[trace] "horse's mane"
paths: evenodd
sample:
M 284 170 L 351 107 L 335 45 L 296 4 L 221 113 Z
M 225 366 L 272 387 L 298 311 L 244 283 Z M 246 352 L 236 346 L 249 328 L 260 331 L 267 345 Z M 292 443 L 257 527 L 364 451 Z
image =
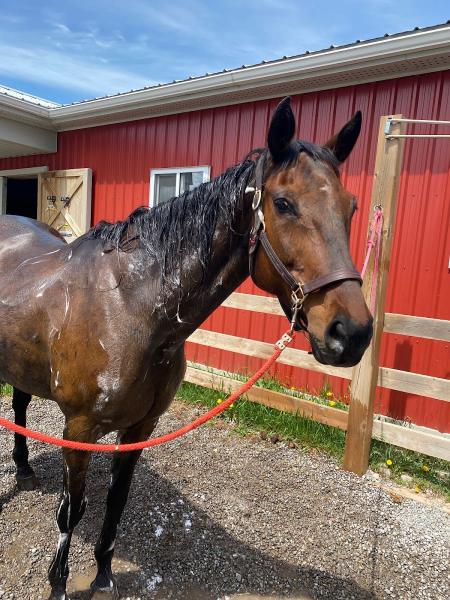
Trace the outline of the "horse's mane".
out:
M 257 149 L 248 154 L 241 163 L 230 168 L 214 179 L 152 208 L 142 207 L 135 209 L 125 220 L 112 223 L 101 221 L 87 233 L 86 238 L 100 240 L 105 252 L 114 250 L 127 251 L 134 249 L 138 245 L 159 261 L 163 279 L 179 279 L 176 275 L 179 271 L 183 257 L 196 255 L 204 271 L 209 262 L 213 237 L 219 222 L 231 228 L 236 219 L 238 211 L 243 209 L 240 202 L 254 172 L 255 161 L 265 150 Z M 283 169 L 294 163 L 301 152 L 305 152 L 315 160 L 326 162 L 336 171 L 338 164 L 332 153 L 327 149 L 308 142 L 298 140 L 292 143 L 284 160 L 275 166 L 276 169 Z

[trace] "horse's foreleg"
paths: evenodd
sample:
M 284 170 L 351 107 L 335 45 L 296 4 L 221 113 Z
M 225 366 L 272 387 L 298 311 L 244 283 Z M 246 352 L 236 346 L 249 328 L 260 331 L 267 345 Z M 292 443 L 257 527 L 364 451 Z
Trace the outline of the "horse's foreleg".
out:
M 132 451 L 134 452 L 115 453 L 112 460 L 111 477 L 106 503 L 106 511 L 101 533 L 95 547 L 95 554 L 98 569 L 96 577 L 91 585 L 92 589 L 105 592 L 117 593 L 116 587 L 112 573 L 111 563 L 113 555 L 117 530 L 127 499 L 135 466 L 142 451 Z M 122 434 L 118 439 L 118 443 L 130 443 L 147 439 L 151 434 L 157 423 L 158 419 L 153 418 L 140 423 Z
M 87 502 L 84 494 L 86 473 L 92 453 L 87 452 L 64 449 L 63 454 L 64 471 L 63 478 L 63 492 L 56 518 L 60 534 L 56 551 L 48 572 L 51 589 L 50 600 L 67 600 L 66 585 L 69 572 L 68 557 L 72 534 L 75 527 L 83 516 Z M 75 419 L 66 423 L 64 438 L 85 442 L 95 442 L 95 436 L 89 423 L 84 419 Z
M 12 456 L 16 466 L 16 479 L 19 490 L 33 490 L 38 486 L 38 481 L 33 470 L 29 464 L 28 459 L 29 455 L 26 437 L 19 434 L 14 434 L 14 447 Z M 27 408 L 31 400 L 31 395 L 14 388 L 13 395 L 12 405 L 15 417 L 15 423 L 22 426 L 26 427 L 26 414 Z

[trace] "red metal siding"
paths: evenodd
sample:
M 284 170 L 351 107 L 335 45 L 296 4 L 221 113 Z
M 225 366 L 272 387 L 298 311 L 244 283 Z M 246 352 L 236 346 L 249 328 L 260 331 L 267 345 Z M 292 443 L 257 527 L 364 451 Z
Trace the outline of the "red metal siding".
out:
M 124 218 L 135 206 L 148 204 L 150 168 L 211 164 L 212 177 L 245 155 L 251 148 L 264 145 L 268 121 L 276 100 L 258 102 L 61 133 L 56 154 L 0 160 L 0 170 L 47 164 L 52 169 L 91 167 L 94 174 L 93 197 L 93 222 L 103 219 L 114 220 Z M 387 311 L 422 316 L 449 319 L 450 276 L 448 266 L 450 251 L 450 140 L 407 140 L 400 188 L 397 224 L 387 302 Z M 358 109 L 363 110 L 364 124 L 359 144 L 342 171 L 346 186 L 358 196 L 360 207 L 354 223 L 351 245 L 358 267 L 362 263 L 373 174 L 379 117 L 384 114 L 401 113 L 408 117 L 450 120 L 450 72 L 436 73 L 301 95 L 293 98 L 293 107 L 298 121 L 298 137 L 323 142 Z M 386 366 L 447 378 L 450 371 L 449 344 L 395 335 L 384 335 L 381 363 Z M 450 432 L 450 404 L 436 400 L 379 389 L 376 411 Z M 204 328 L 265 341 L 273 341 L 286 325 L 281 318 L 220 307 L 204 324 Z M 260 361 L 231 353 L 188 344 L 188 354 L 191 359 L 232 371 L 252 371 Z M 278 377 L 289 384 L 315 391 L 323 387 L 325 376 L 280 365 L 274 371 Z M 332 378 L 331 383 L 336 393 L 346 393 L 348 383 Z M 260 293 L 250 281 L 245 281 L 240 291 Z M 427 132 L 431 129 L 416 126 L 415 132 Z M 297 347 L 306 348 L 304 341 L 299 339 Z

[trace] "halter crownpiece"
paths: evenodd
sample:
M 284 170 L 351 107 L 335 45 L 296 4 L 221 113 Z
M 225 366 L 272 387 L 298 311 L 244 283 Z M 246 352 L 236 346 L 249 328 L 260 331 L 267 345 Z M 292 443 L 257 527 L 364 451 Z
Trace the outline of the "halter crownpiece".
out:
M 255 170 L 255 187 L 246 187 L 245 193 L 254 192 L 252 206 L 254 214 L 254 221 L 249 237 L 249 272 L 254 282 L 254 267 L 257 248 L 260 242 L 271 264 L 283 280 L 291 289 L 292 312 L 291 325 L 291 332 L 297 326 L 306 331 L 306 327 L 303 320 L 298 323 L 297 318 L 308 295 L 335 283 L 347 280 L 355 280 L 362 284 L 361 274 L 355 269 L 341 268 L 307 282 L 295 279 L 276 253 L 267 237 L 264 216 L 262 209 L 263 181 L 266 152 L 264 151 L 257 160 Z

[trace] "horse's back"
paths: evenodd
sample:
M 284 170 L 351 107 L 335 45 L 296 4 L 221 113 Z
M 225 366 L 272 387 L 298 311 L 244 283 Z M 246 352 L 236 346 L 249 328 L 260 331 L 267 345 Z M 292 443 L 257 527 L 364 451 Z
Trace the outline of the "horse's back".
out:
M 45 223 L 31 218 L 15 215 L 8 215 L 0 215 L 0 239 L 18 235 L 23 235 L 29 233 L 39 236 L 46 237 L 54 241 L 65 243 L 64 238 L 59 233 L 59 232 Z
M 27 258 L 56 250 L 65 246 L 65 240 L 56 230 L 44 223 L 30 218 L 12 215 L 0 215 L 0 271 L 4 271 Z

